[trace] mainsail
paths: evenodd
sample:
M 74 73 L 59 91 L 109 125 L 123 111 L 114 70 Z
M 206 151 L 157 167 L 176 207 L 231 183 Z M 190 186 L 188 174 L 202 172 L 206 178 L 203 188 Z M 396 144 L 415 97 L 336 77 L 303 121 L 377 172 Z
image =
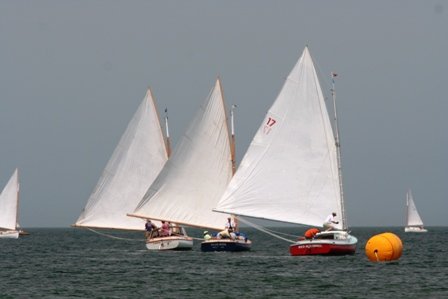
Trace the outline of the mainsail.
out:
M 423 222 L 416 208 L 413 198 L 411 190 L 410 189 L 407 193 L 407 225 L 408 227 L 413 226 L 423 226 Z
M 17 230 L 18 201 L 19 188 L 18 173 L 18 169 L 15 170 L 0 195 L 0 229 L 13 230 Z
M 342 208 L 338 172 L 337 154 L 334 135 L 316 71 L 309 51 L 307 47 L 291 72 L 252 141 L 239 167 L 215 209 L 217 211 L 238 215 L 315 226 L 321 226 L 326 216 L 332 212 L 342 215 Z M 341 220 L 337 228 L 344 227 Z
M 99 228 L 108 228 L 130 230 L 144 230 L 144 220 L 128 217 L 126 214 L 132 211 L 141 199 L 168 159 L 165 143 L 154 101 L 150 90 L 148 90 L 145 97 L 134 115 L 113 154 L 107 164 L 97 184 L 75 226 Z
M 219 213 L 212 212 L 232 176 L 232 168 L 230 146 L 230 141 L 223 97 L 219 78 L 214 87 L 177 145 L 170 158 L 135 210 L 130 216 L 163 220 L 195 227 L 200 227 L 221 230 L 225 224 L 227 215 Z

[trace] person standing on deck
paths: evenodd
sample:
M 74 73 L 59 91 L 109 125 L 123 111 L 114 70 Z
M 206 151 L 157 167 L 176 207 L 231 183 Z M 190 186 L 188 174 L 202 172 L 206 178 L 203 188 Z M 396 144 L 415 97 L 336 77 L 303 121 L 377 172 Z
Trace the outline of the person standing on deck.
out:
M 151 233 L 153 230 L 157 230 L 157 226 L 153 223 L 152 223 L 150 219 L 147 219 L 147 222 L 145 224 L 145 236 L 147 239 L 150 235 L 151 237 Z

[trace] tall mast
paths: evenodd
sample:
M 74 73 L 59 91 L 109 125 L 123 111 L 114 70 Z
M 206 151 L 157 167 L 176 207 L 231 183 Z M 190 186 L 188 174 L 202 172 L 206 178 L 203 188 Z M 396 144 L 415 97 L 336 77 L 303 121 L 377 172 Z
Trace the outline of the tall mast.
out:
M 406 218 L 405 226 L 407 226 L 409 222 L 409 195 L 409 189 L 406 194 L 406 209 L 405 214 L 406 212 L 405 220 Z
M 232 171 L 234 175 L 236 171 L 235 146 L 235 139 L 234 120 L 234 109 L 238 106 L 234 104 L 231 107 L 230 113 L 231 117 L 231 153 Z
M 166 138 L 166 144 L 167 156 L 170 157 L 171 153 L 170 138 L 169 134 L 168 117 L 168 112 L 166 107 L 165 109 L 165 120 Z
M 338 175 L 339 177 L 339 185 L 341 201 L 341 210 L 342 214 L 341 216 L 343 229 L 346 230 L 347 226 L 345 214 L 344 199 L 343 184 L 342 177 L 341 154 L 341 148 L 339 134 L 339 130 L 337 114 L 336 102 L 335 79 L 337 76 L 337 74 L 333 72 L 331 73 L 332 81 L 332 87 L 331 92 L 333 101 L 334 111 L 335 134 L 335 142 L 337 154 Z
M 19 195 L 20 191 L 19 176 L 18 168 L 16 169 L 17 175 L 16 173 L 17 183 L 16 181 L 17 185 L 17 199 L 16 216 L 16 228 L 15 228 L 17 231 L 18 221 L 19 213 L 18 215 L 19 205 Z
M 231 152 L 232 174 L 234 175 L 236 171 L 236 167 L 235 150 L 235 138 L 234 119 L 234 111 L 237 106 L 238 105 L 232 104 L 230 111 L 231 119 L 231 142 L 230 146 Z M 239 229 L 238 217 L 235 216 L 235 215 L 231 215 L 234 220 L 235 230 L 238 231 Z

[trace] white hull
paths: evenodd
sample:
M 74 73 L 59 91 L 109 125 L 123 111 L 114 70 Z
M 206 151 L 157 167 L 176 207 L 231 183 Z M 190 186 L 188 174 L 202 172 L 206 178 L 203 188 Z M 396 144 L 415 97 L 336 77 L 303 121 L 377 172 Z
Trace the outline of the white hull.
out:
M 147 241 L 146 244 L 147 249 L 152 251 L 155 250 L 159 251 L 164 250 L 188 250 L 192 249 L 193 245 L 193 240 L 191 237 L 181 236 L 170 236 L 168 237 L 153 238 Z
M 405 232 L 411 232 L 422 233 L 427 232 L 427 229 L 426 229 L 419 227 L 405 227 Z
M 17 231 L 0 231 L 0 238 L 4 238 L 17 239 L 19 236 L 19 232 Z

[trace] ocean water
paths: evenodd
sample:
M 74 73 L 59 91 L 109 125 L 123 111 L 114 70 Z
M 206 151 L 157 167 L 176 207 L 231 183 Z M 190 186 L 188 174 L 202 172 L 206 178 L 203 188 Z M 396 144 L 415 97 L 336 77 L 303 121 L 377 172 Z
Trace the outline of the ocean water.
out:
M 204 253 L 200 251 L 199 241 L 195 242 L 193 250 L 185 252 L 149 252 L 145 247 L 141 233 L 114 233 L 115 236 L 134 240 L 111 239 L 89 231 L 71 228 L 51 229 L 29 229 L 31 235 L 14 240 L 0 239 L 0 298 L 448 298 L 448 228 L 430 228 L 427 234 L 405 234 L 401 228 L 353 228 L 351 233 L 359 239 L 357 254 L 350 256 L 319 256 L 291 257 L 288 252 L 288 243 L 252 229 L 245 229 L 253 243 L 252 251 L 239 253 Z M 367 259 L 364 248 L 369 238 L 383 232 L 393 232 L 403 241 L 403 255 L 398 261 L 386 263 L 372 263 Z M 297 233 L 297 228 L 276 228 L 286 233 Z M 189 230 L 190 235 L 200 237 L 200 230 Z

